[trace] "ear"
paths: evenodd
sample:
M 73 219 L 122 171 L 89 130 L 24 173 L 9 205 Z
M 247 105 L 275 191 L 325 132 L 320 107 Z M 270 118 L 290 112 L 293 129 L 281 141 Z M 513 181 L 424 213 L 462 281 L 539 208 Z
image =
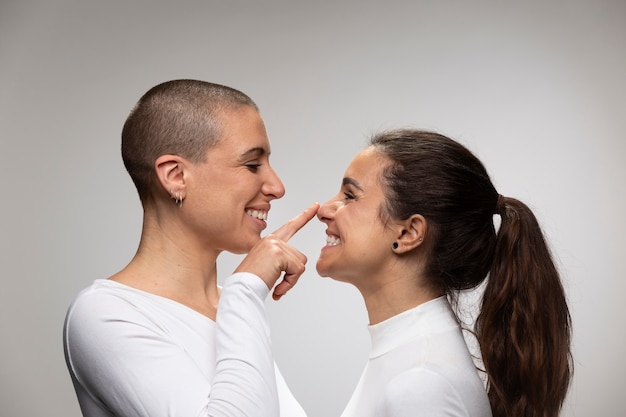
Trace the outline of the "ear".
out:
M 185 191 L 186 185 L 185 177 L 187 173 L 185 168 L 186 166 L 186 161 L 179 156 L 166 154 L 168 155 L 162 155 L 156 159 L 154 166 L 159 181 L 165 192 L 173 198 L 176 196 L 182 199 L 185 199 L 186 189 Z
M 399 230 L 396 242 L 398 243 L 398 247 L 393 251 L 396 253 L 405 253 L 411 251 L 424 243 L 428 227 L 427 220 L 421 215 L 415 214 L 398 224 Z

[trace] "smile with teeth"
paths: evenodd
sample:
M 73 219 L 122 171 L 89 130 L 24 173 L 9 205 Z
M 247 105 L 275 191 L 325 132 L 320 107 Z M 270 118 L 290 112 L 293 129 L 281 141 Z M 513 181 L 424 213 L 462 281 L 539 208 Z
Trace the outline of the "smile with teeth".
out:
M 251 217 L 266 221 L 267 219 L 267 211 L 254 210 L 248 209 L 247 211 L 246 209 L 246 214 Z
M 327 235 L 326 240 L 327 245 L 330 246 L 335 246 L 339 244 L 341 242 L 339 238 L 335 236 Z

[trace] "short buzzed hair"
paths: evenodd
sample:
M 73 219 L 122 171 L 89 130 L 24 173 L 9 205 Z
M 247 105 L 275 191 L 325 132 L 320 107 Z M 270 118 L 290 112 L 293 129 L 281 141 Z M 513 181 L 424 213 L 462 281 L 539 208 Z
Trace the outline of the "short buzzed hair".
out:
M 222 132 L 221 115 L 226 111 L 248 106 L 258 111 L 258 107 L 250 97 L 238 90 L 222 85 L 196 80 L 182 79 L 165 82 L 155 86 L 144 94 L 131 111 L 123 127 L 121 150 L 124 164 L 136 187 L 141 200 L 144 205 L 153 198 L 151 191 L 156 182 L 154 163 L 159 156 L 169 154 L 181 156 L 195 163 L 205 161 L 207 150 L 218 142 Z

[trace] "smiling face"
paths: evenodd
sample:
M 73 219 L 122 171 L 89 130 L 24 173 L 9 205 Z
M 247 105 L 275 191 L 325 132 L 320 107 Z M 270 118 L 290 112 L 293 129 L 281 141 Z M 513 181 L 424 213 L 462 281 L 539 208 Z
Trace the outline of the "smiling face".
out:
M 254 108 L 246 107 L 226 111 L 222 117 L 222 136 L 219 142 L 208 150 L 206 162 L 193 164 L 184 203 L 185 211 L 192 223 L 190 228 L 204 245 L 209 245 L 211 249 L 236 253 L 246 253 L 260 238 L 260 234 L 266 227 L 267 214 L 270 209 L 270 201 L 282 197 L 285 192 L 283 184 L 269 163 L 270 145 L 262 118 Z
M 322 249 L 316 267 L 320 275 L 351 283 L 358 287 L 369 285 L 376 285 L 376 276 L 383 275 L 387 265 L 395 259 L 391 246 L 397 236 L 397 229 L 389 226 L 394 222 L 385 224 L 381 218 L 381 212 L 385 199 L 383 186 L 380 181 L 382 171 L 389 163 L 388 159 L 370 148 L 366 148 L 355 157 L 347 169 L 339 193 L 320 208 L 318 218 L 327 225 L 327 244 Z

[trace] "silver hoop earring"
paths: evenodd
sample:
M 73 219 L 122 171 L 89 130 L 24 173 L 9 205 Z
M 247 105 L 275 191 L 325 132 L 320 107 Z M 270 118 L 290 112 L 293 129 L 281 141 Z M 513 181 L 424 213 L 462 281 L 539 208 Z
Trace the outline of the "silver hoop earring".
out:
M 179 206 L 179 208 L 182 208 L 183 200 L 182 196 L 181 196 L 180 192 L 173 193 L 175 192 L 171 191 L 170 192 L 171 198 L 175 201 L 173 202 Z

